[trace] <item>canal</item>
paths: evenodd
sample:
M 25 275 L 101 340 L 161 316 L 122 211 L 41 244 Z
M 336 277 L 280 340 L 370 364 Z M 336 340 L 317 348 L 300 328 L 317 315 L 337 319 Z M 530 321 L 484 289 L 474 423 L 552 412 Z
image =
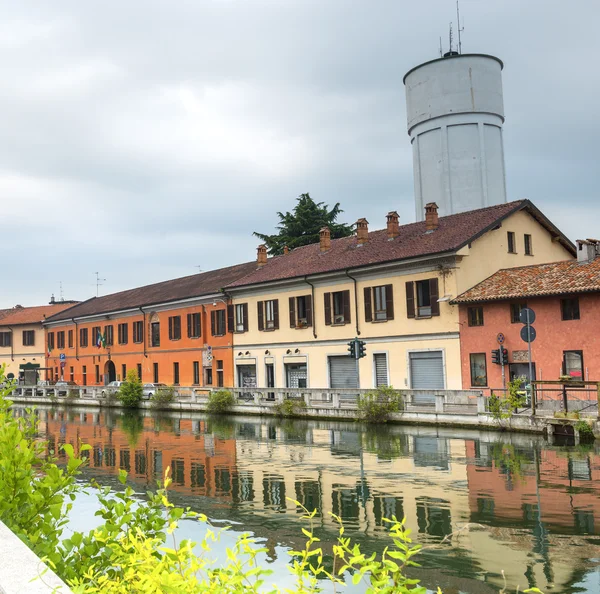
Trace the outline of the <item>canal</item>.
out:
M 117 488 L 118 468 L 127 469 L 131 483 L 140 494 L 153 487 L 169 466 L 174 480 L 169 494 L 173 502 L 206 514 L 218 526 L 231 525 L 231 535 L 224 537 L 223 548 L 237 533 L 249 531 L 268 549 L 265 561 L 274 572 L 270 583 L 291 584 L 286 566 L 289 561 L 288 551 L 303 544 L 301 515 L 289 498 L 300 501 L 308 508 L 318 508 L 318 534 L 326 546 L 335 540 L 336 526 L 329 512 L 342 517 L 348 534 L 360 542 L 364 551 L 382 550 L 387 543 L 385 517 L 406 517 L 415 541 L 425 547 L 416 574 L 428 588 L 443 587 L 444 592 L 495 593 L 507 583 L 510 590 L 535 586 L 546 592 L 600 592 L 600 450 L 599 446 L 550 445 L 542 438 L 530 435 L 392 426 L 367 427 L 357 423 L 265 419 L 245 417 L 210 417 L 200 414 L 123 414 L 119 411 L 39 407 L 40 431 L 56 452 L 63 443 L 92 445 L 84 476 Z M 86 530 L 94 526 L 95 499 L 82 495 L 75 505 L 71 524 L 74 529 Z M 180 528 L 184 536 L 201 539 L 200 526 L 189 521 Z M 18 414 L 26 414 L 23 408 L 15 407 Z

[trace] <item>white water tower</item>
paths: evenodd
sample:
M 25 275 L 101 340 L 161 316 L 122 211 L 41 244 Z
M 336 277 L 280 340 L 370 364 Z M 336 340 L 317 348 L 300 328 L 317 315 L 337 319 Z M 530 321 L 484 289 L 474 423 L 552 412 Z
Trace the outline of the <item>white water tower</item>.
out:
M 417 220 L 424 220 L 424 208 L 427 203 L 436 202 L 443 216 L 507 202 L 502 128 L 504 121 L 502 78 L 503 63 L 497 57 L 481 54 L 460 54 L 450 51 L 444 57 L 424 63 L 410 70 L 403 79 L 406 89 L 408 129 L 413 149 L 416 212 Z

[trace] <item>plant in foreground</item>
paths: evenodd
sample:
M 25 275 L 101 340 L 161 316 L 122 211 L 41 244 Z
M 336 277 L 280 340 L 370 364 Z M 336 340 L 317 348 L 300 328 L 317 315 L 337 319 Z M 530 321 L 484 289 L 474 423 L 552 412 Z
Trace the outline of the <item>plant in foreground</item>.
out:
M 127 372 L 126 379 L 121 386 L 117 394 L 117 397 L 124 406 L 130 408 L 137 408 L 143 396 L 143 386 L 136 370 L 132 369 Z
M 235 405 L 235 399 L 232 393 L 229 390 L 221 389 L 210 393 L 207 406 L 207 411 L 212 414 L 222 414 L 230 410 Z
M 358 404 L 358 409 L 360 417 L 368 423 L 386 423 L 389 419 L 391 414 L 400 411 L 403 403 L 402 396 L 399 392 L 392 387 L 383 386 L 375 390 L 367 393 L 359 397 Z
M 287 398 L 280 402 L 274 405 L 273 409 L 276 415 L 277 416 L 286 418 L 298 416 L 305 412 L 307 407 L 305 402 L 303 399 L 293 398 L 295 399 Z

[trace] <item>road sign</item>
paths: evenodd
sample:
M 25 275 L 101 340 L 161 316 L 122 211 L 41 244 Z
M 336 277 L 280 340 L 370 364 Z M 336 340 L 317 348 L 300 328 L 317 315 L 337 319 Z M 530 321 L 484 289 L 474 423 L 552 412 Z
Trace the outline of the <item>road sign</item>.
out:
M 66 359 L 66 355 L 65 353 L 61 353 L 59 359 L 60 357 L 60 361 L 65 361 Z
M 503 344 L 505 340 L 505 337 L 503 333 L 499 333 L 497 336 L 497 341 L 499 344 Z
M 529 343 L 535 341 L 536 337 L 536 331 L 534 327 L 525 325 L 521 329 L 520 335 L 522 340 Z
M 61 369 L 65 369 L 64 368 L 66 365 L 66 361 L 61 359 L 60 364 Z
M 532 324 L 535 322 L 536 318 L 535 312 L 530 308 L 526 307 L 521 310 L 519 318 L 523 324 Z

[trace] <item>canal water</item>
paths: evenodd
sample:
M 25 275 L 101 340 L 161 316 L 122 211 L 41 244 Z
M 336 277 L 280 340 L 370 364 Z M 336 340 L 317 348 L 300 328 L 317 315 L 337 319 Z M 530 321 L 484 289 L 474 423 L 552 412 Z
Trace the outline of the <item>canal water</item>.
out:
M 123 414 L 118 410 L 39 408 L 40 430 L 56 452 L 63 443 L 92 445 L 84 476 L 118 488 L 118 468 L 127 470 L 132 486 L 141 494 L 153 487 L 169 466 L 174 481 L 169 493 L 173 502 L 206 514 L 218 526 L 232 526 L 229 535 L 224 537 L 221 549 L 241 532 L 251 532 L 268 551 L 264 560 L 274 572 L 268 582 L 290 585 L 288 551 L 303 545 L 301 513 L 289 499 L 301 501 L 308 509 L 318 508 L 317 531 L 326 547 L 336 539 L 336 526 L 330 512 L 342 517 L 347 533 L 360 543 L 363 551 L 380 551 L 389 544 L 384 517 L 405 517 L 415 542 L 425 546 L 416 574 L 428 588 L 442 587 L 445 592 L 492 593 L 507 585 L 509 590 L 535 586 L 546 592 L 600 592 L 600 450 L 599 446 L 550 445 L 541 437 L 515 434 L 394 426 L 367 427 L 361 424 L 248 417 L 207 417 L 201 414 Z M 90 494 L 77 500 L 71 523 L 74 530 L 94 527 L 95 501 Z M 190 521 L 181 527 L 182 536 L 200 539 L 202 528 Z M 348 591 L 363 592 L 360 586 Z

